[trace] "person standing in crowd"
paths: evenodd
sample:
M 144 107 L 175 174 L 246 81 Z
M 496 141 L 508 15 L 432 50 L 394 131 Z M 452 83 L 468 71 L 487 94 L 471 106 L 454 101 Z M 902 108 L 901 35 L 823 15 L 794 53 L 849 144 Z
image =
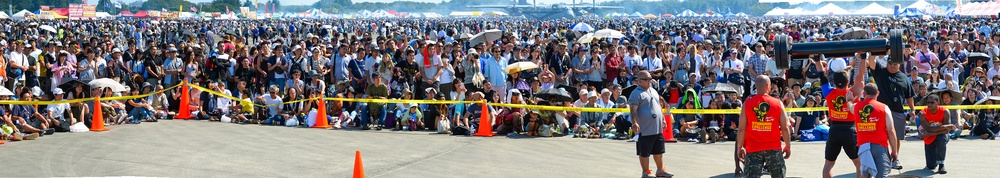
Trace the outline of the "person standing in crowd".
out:
M 663 111 L 660 110 L 666 105 L 657 92 L 651 88 L 653 82 L 652 77 L 648 71 L 643 70 L 637 73 L 635 82 L 638 86 L 631 94 L 628 98 L 630 116 L 633 120 L 632 127 L 639 137 L 636 143 L 636 149 L 640 164 L 643 171 L 641 176 L 649 178 L 653 174 L 649 168 L 649 158 L 651 154 L 657 167 L 655 177 L 671 177 L 674 175 L 666 171 L 663 160 L 663 153 L 665 153 L 665 148 L 663 132 L 663 128 L 666 124 Z M 669 107 L 666 112 L 669 113 Z
M 791 142 L 788 123 L 788 117 L 781 101 L 768 95 L 770 88 L 770 79 L 766 76 L 762 75 L 758 75 L 754 82 L 757 91 L 756 94 L 746 100 L 739 118 L 739 133 L 737 137 L 736 150 L 735 150 L 737 158 L 741 161 L 745 161 L 745 166 L 743 171 L 746 177 L 753 178 L 761 177 L 762 171 L 766 168 L 773 177 L 785 177 L 786 168 L 784 159 L 788 159 L 791 155 L 791 151 L 790 146 Z M 781 145 L 783 140 L 784 146 Z
M 860 70 L 858 75 L 865 76 L 872 76 L 875 82 L 882 86 L 877 88 L 880 93 L 885 93 L 885 95 L 878 95 L 878 101 L 887 104 L 891 112 L 894 126 L 895 138 L 904 138 L 905 134 L 905 128 L 907 124 L 907 118 L 913 118 L 916 114 L 914 102 L 914 93 L 910 82 L 905 73 L 901 71 L 901 64 L 897 63 L 889 63 L 886 65 L 879 64 L 872 55 L 868 54 L 863 56 L 868 56 L 867 61 L 859 66 L 868 66 Z M 896 159 L 892 166 L 893 169 L 903 169 Z M 904 102 L 909 106 L 909 110 L 904 110 L 903 107 Z M 898 140 L 896 144 L 899 145 Z
M 920 114 L 921 122 L 921 126 L 924 132 L 919 135 L 923 138 L 926 163 L 926 167 L 923 169 L 930 170 L 938 168 L 937 174 L 947 174 L 944 164 L 945 157 L 947 149 L 947 145 L 949 141 L 948 136 L 950 131 L 954 130 L 957 127 L 951 123 L 951 114 L 949 110 L 939 105 L 940 99 L 938 95 L 931 95 L 924 99 L 928 109 L 921 110 Z
M 859 161 L 861 162 L 860 171 L 856 174 L 865 177 L 869 177 L 884 178 L 888 177 L 892 168 L 890 164 L 898 159 L 899 146 L 894 124 L 896 120 L 892 118 L 890 111 L 890 107 L 876 100 L 881 92 L 875 84 L 869 83 L 864 86 L 864 100 L 854 104 L 852 110 L 852 115 L 855 119 L 855 125 L 857 129 L 857 141 Z

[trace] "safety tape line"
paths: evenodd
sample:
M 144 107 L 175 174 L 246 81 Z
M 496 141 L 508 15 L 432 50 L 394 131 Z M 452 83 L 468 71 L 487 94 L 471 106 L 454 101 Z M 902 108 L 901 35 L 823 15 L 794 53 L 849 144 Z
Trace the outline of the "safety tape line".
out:
M 33 101 L 11 100 L 0 100 L 0 104 L 7 104 L 22 105 L 26 104 L 37 105 L 53 105 L 57 104 L 78 103 L 96 100 L 92 97 L 90 98 L 82 98 L 69 100 L 47 101 Z M 165 89 L 144 94 L 128 96 L 104 97 L 101 98 L 102 101 L 123 100 L 135 99 L 148 97 L 148 96 L 162 93 L 183 85 L 183 83 Z

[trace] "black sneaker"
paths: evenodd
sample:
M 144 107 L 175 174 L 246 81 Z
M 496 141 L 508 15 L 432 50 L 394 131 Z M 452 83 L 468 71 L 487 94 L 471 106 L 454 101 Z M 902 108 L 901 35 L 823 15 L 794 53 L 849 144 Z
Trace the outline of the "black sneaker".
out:
M 55 133 L 55 129 L 54 128 L 51 128 L 44 130 L 45 131 L 44 135 L 51 135 Z
M 371 128 L 367 126 L 362 126 L 362 129 L 360 130 L 371 130 Z
M 944 165 L 943 164 L 939 164 L 937 173 L 940 174 L 947 174 L 947 172 Z

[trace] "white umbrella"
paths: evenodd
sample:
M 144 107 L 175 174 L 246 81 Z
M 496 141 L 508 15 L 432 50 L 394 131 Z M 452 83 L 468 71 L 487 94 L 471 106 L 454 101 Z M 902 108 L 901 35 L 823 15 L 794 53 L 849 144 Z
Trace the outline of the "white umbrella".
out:
M 36 26 L 39 24 L 36 22 L 32 22 L 28 24 L 31 26 Z
M 468 39 L 472 37 L 474 35 L 472 35 L 468 33 L 464 33 L 460 35 L 460 39 Z
M 504 70 L 508 72 L 509 73 L 514 73 L 526 70 L 538 68 L 538 65 L 532 62 L 528 61 L 525 61 L 521 62 L 517 62 L 506 66 Z
M 151 21 L 150 23 L 154 25 L 158 25 L 159 23 L 159 21 L 155 20 Z
M 620 31 L 609 29 L 601 29 L 603 30 L 598 30 L 598 31 L 594 33 L 593 37 L 602 38 L 621 38 L 625 37 Z
M 11 96 L 15 95 L 12 91 L 4 87 L 0 86 L 0 96 Z
M 124 92 L 128 90 L 120 83 L 109 78 L 102 78 L 100 79 L 93 80 L 88 83 L 91 87 L 92 88 L 110 88 L 114 92 Z
M 334 28 L 330 25 L 324 25 L 321 27 L 326 28 Z
M 594 34 L 592 33 L 588 33 L 590 34 L 586 34 L 578 39 L 578 42 L 584 44 L 590 43 L 594 40 L 599 38 L 594 37 Z
M 781 23 L 775 23 L 768 25 L 772 28 L 784 28 L 785 26 L 785 24 Z
M 572 27 L 573 32 L 574 31 L 583 31 L 590 32 L 594 30 L 594 28 L 590 25 L 586 23 L 581 22 L 576 24 Z
M 57 33 L 57 31 L 54 27 L 47 25 L 43 25 L 39 27 L 40 29 L 48 31 L 53 33 Z
M 501 38 L 502 32 L 502 31 L 497 29 L 493 29 L 491 30 L 487 30 L 483 32 L 477 34 L 471 37 L 470 41 L 470 45 L 473 46 L 486 41 L 492 41 Z

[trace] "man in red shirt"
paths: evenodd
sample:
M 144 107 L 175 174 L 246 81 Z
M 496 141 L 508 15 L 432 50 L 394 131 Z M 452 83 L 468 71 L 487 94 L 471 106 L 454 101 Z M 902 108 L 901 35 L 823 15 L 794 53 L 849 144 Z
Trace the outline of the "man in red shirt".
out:
M 749 98 L 745 101 L 744 106 L 739 118 L 739 133 L 737 139 L 736 150 L 737 156 L 740 161 L 745 161 L 745 168 L 743 171 L 748 178 L 756 178 L 761 176 L 763 168 L 765 164 L 772 177 L 785 177 L 785 166 L 784 159 L 790 158 L 790 139 L 788 121 L 788 117 L 783 107 L 784 105 L 779 99 L 766 95 L 770 89 L 770 79 L 764 75 L 758 75 L 755 82 L 757 94 Z M 782 149 L 782 140 L 785 146 Z
M 957 127 L 950 122 L 951 118 L 949 110 L 943 107 L 939 106 L 940 99 L 938 95 L 931 95 L 924 99 L 927 106 L 928 107 L 920 112 L 921 118 L 925 118 L 920 120 L 924 133 L 920 134 L 924 141 L 925 149 L 926 170 L 933 170 L 936 166 L 938 169 L 937 174 L 947 174 L 943 164 L 947 150 L 946 146 L 949 141 L 948 139 L 949 131 L 953 130 Z M 947 92 L 942 92 L 941 95 L 951 95 Z
M 890 164 L 897 159 L 898 146 L 892 118 L 889 107 L 882 103 L 875 100 L 879 94 L 878 88 L 874 83 L 865 84 L 864 91 L 865 95 L 864 100 L 855 104 L 852 109 L 852 118 L 854 116 L 857 132 L 858 155 L 861 166 L 860 170 L 857 174 L 863 177 L 870 177 L 883 178 L 888 177 L 891 170 Z

